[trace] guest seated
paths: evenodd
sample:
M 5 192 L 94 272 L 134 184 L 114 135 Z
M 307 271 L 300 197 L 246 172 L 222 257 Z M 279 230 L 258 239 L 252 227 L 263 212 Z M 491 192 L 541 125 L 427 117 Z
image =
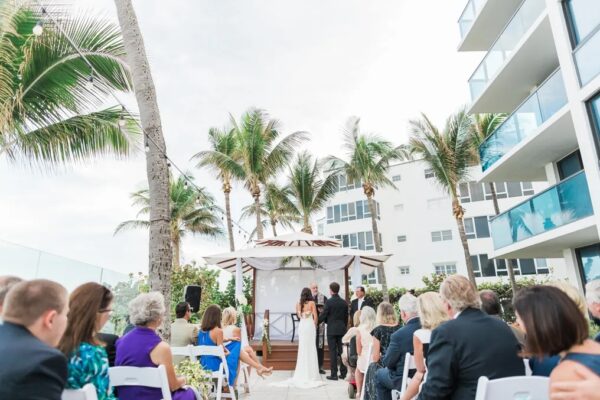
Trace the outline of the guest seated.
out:
M 68 298 L 66 289 L 59 284 L 48 280 L 32 280 L 15 284 L 8 293 L 4 302 L 3 315 L 4 322 L 0 327 L 0 399 L 39 400 L 60 400 L 67 378 L 67 358 L 56 348 L 67 326 Z
M 376 314 L 372 307 L 366 306 L 361 309 L 360 322 L 356 338 L 357 351 L 358 355 L 357 366 L 355 371 L 355 375 L 357 388 L 356 398 L 360 398 L 363 379 L 368 367 L 372 360 L 368 354 L 369 348 L 372 344 L 373 338 L 371 332 L 375 326 L 376 320 Z
M 21 278 L 13 276 L 0 276 L 0 324 L 2 324 L 2 316 L 3 304 L 6 296 L 10 288 L 16 284 L 23 281 Z
M 224 346 L 224 335 L 221 326 L 221 321 L 222 317 L 219 305 L 210 305 L 205 311 L 201 323 L 200 330 L 198 336 L 198 345 L 211 346 L 222 346 L 224 347 L 229 374 L 228 384 L 231 386 L 235 385 L 239 363 L 241 344 L 238 340 L 230 342 Z M 215 356 L 201 356 L 201 364 L 206 370 L 218 371 L 221 364 L 221 359 Z
M 586 296 L 587 306 L 590 313 L 596 322 L 596 320 L 600 319 L 600 279 L 591 281 L 586 284 Z M 595 341 L 600 342 L 600 332 L 594 339 Z M 0 300 L 1 303 L 1 297 Z
M 141 293 L 129 303 L 129 315 L 131 323 L 136 327 L 116 342 L 116 366 L 148 367 L 156 368 L 160 365 L 165 366 L 169 387 L 172 393 L 173 400 L 196 400 L 194 389 L 184 387 L 186 383 L 185 377 L 176 377 L 170 346 L 157 335 L 156 331 L 162 324 L 166 310 L 162 294 L 157 292 Z M 120 386 L 118 390 L 119 400 L 158 400 L 162 399 L 161 389 L 138 386 Z
M 376 379 L 377 400 L 391 400 L 391 390 L 400 388 L 401 387 L 406 352 L 413 354 L 413 336 L 415 331 L 421 328 L 420 320 L 417 314 L 417 300 L 414 295 L 407 293 L 401 297 L 399 301 L 400 315 L 405 325 L 391 335 L 389 345 L 381 362 L 382 368 L 377 371 L 375 381 Z
M 356 337 L 358 331 L 358 327 L 360 324 L 360 320 L 361 310 L 359 310 L 354 313 L 353 320 L 353 325 L 345 334 L 342 339 L 343 349 L 341 358 L 343 365 L 345 365 L 348 370 L 347 382 L 355 382 L 355 368 L 350 365 L 348 357 L 349 357 L 349 345 L 352 338 Z
M 365 375 L 365 392 L 363 396 L 364 400 L 373 400 L 377 398 L 376 383 L 375 379 L 376 373 L 382 366 L 381 359 L 385 353 L 389 345 L 392 334 L 400 328 L 397 322 L 397 318 L 393 306 L 387 302 L 381 302 L 377 309 L 376 326 L 371 333 L 373 340 L 372 362 L 369 366 Z
M 224 342 L 237 341 L 241 341 L 241 329 L 235 325 L 237 318 L 237 311 L 232 307 L 226 307 L 222 313 L 222 326 L 224 338 Z M 251 346 L 246 345 L 241 348 L 240 355 L 240 360 L 256 370 L 258 375 L 262 377 L 271 375 L 273 367 L 268 368 L 262 365 Z
M 190 324 L 189 322 L 192 312 L 189 303 L 185 302 L 180 302 L 175 306 L 176 319 L 171 325 L 171 332 L 170 343 L 171 347 L 184 347 L 190 345 L 195 345 L 197 341 L 198 331 L 198 326 L 194 324 Z M 185 356 L 173 356 L 174 363 L 177 364 L 186 358 Z
M 482 311 L 491 316 L 496 318 L 501 319 L 502 308 L 499 299 L 497 295 L 494 291 L 490 290 L 482 290 L 478 293 L 480 294 L 481 306 Z M 514 334 L 522 348 L 524 348 L 525 339 L 525 335 L 523 331 L 513 326 L 509 325 Z
M 448 316 L 445 310 L 444 305 L 439 294 L 435 292 L 427 292 L 420 295 L 417 300 L 417 309 L 422 328 L 414 331 L 413 342 L 415 363 L 417 371 L 411 380 L 401 400 L 408 400 L 412 399 L 418 394 L 421 383 L 425 380 L 426 372 L 426 360 L 432 331 L 448 320 Z
M 527 350 L 537 356 L 561 354 L 561 360 L 550 376 L 551 385 L 558 382 L 575 382 L 587 379 L 574 372 L 574 367 L 581 365 L 597 375 L 600 375 L 600 344 L 589 339 L 588 322 L 575 302 L 560 289 L 554 287 L 541 285 L 522 289 L 514 299 L 514 306 L 519 323 L 525 328 Z
M 109 366 L 107 354 L 103 345 L 97 338 L 97 333 L 107 322 L 112 311 L 112 305 L 113 295 L 110 290 L 99 284 L 91 282 L 80 286 L 73 291 L 69 300 L 69 309 L 67 329 L 60 342 L 58 348 L 68 357 L 68 369 L 67 388 L 79 389 L 89 383 L 93 384 L 96 389 L 98 400 L 116 400 L 109 382 L 108 370 Z
M 440 294 L 450 320 L 442 324 L 433 330 L 427 355 L 427 378 L 422 386 L 418 400 L 449 399 L 459 400 L 475 398 L 478 379 L 482 376 L 495 379 L 526 374 L 523 360 L 519 357 L 520 345 L 508 325 L 501 320 L 486 315 L 480 308 L 480 299 L 475 288 L 465 276 L 451 275 L 445 279 L 440 288 Z

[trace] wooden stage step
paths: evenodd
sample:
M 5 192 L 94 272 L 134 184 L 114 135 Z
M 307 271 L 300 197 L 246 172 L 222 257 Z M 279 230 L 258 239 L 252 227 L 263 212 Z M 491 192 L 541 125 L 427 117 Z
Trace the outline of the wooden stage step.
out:
M 254 341 L 250 343 L 252 347 L 259 355 L 262 355 L 263 365 L 268 367 L 272 367 L 276 370 L 295 370 L 298 350 L 298 343 L 296 342 L 292 343 L 288 341 L 271 341 L 271 353 L 267 355 L 263 354 L 263 347 L 261 342 Z M 323 369 L 328 370 L 329 368 L 329 351 L 326 345 L 325 347 L 324 352 L 324 364 Z

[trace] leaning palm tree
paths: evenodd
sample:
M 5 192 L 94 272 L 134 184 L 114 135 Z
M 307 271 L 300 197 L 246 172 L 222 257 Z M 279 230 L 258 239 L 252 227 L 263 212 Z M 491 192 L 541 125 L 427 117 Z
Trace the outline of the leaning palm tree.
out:
M 206 151 L 202 151 L 193 156 L 192 159 L 199 159 L 197 167 L 204 167 L 216 172 L 218 177 L 222 184 L 222 188 L 225 198 L 225 211 L 230 251 L 235 251 L 235 246 L 233 232 L 233 227 L 231 214 L 230 195 L 232 188 L 232 182 L 235 177 L 243 174 L 241 167 L 234 159 L 236 147 L 236 138 L 234 129 L 226 129 L 210 128 L 209 133 L 209 142 L 211 149 Z
M 151 221 L 149 239 L 149 278 L 151 290 L 159 291 L 164 295 L 166 309 L 170 310 L 172 261 L 172 251 L 170 233 L 169 180 L 169 173 L 166 146 L 163 134 L 155 87 L 152 79 L 150 67 L 146 54 L 143 40 L 131 0 L 115 0 L 118 19 L 121 27 L 126 56 L 130 68 L 146 144 L 146 172 L 148 183 L 150 205 L 149 216 Z M 170 324 L 162 323 L 163 336 L 167 341 L 170 337 Z
M 181 240 L 189 233 L 196 234 L 204 237 L 213 238 L 220 237 L 223 233 L 220 220 L 217 215 L 219 211 L 214 198 L 205 188 L 196 189 L 188 184 L 183 175 L 170 183 L 171 215 L 170 235 L 173 251 L 173 268 L 177 270 L 180 266 L 180 258 Z M 137 215 L 149 215 L 150 201 L 148 188 L 130 194 L 134 205 L 141 207 Z M 115 230 L 115 234 L 127 229 L 142 228 L 148 229 L 150 225 L 149 219 L 138 219 L 121 222 Z M 186 175 L 190 181 L 192 176 Z
M 476 162 L 469 133 L 471 120 L 463 109 L 457 113 L 449 117 L 443 131 L 439 130 L 424 113 L 420 120 L 411 120 L 410 123 L 412 135 L 409 144 L 412 152 L 420 156 L 433 172 L 436 180 L 440 185 L 450 196 L 452 200 L 452 211 L 456 221 L 463 249 L 469 280 L 477 287 L 463 222 L 464 214 L 464 209 L 461 205 L 458 193 L 458 184 L 468 178 L 468 168 Z
M 278 236 L 276 227 L 278 224 L 284 228 L 288 229 L 292 229 L 294 224 L 301 221 L 295 207 L 289 199 L 292 195 L 289 187 L 282 187 L 273 182 L 270 182 L 266 184 L 261 203 L 261 218 L 264 216 L 267 217 L 260 220 L 263 227 L 271 224 L 272 233 L 274 237 Z M 251 218 L 255 218 L 256 214 L 256 208 L 254 202 L 242 209 L 241 219 Z M 249 237 L 255 236 L 257 231 L 255 228 Z
M 344 173 L 349 181 L 363 182 L 363 191 L 367 198 L 371 216 L 372 228 L 376 251 L 381 253 L 382 245 L 378 230 L 376 205 L 374 199 L 375 189 L 385 187 L 396 187 L 391 180 L 386 176 L 391 162 L 405 159 L 410 156 L 404 147 L 395 147 L 389 142 L 375 135 L 365 134 L 360 133 L 360 118 L 351 116 L 347 121 L 344 133 L 344 147 L 347 153 L 348 162 L 332 155 L 325 159 L 325 164 L 328 164 L 332 174 Z M 389 301 L 386 276 L 383 264 L 378 266 L 378 275 L 381 283 L 384 300 Z
M 231 121 L 235 131 L 238 144 L 236 154 L 234 158 L 241 165 L 243 174 L 238 174 L 237 178 L 243 180 L 246 188 L 253 196 L 256 212 L 256 224 L 257 238 L 261 240 L 264 236 L 260 208 L 261 187 L 272 178 L 291 161 L 295 150 L 307 137 L 306 132 L 296 132 L 288 135 L 278 140 L 281 135 L 278 121 L 270 119 L 264 110 L 256 109 L 249 109 L 242 117 L 238 124 L 232 117 Z
M 502 113 L 487 113 L 485 114 L 477 114 L 472 116 L 472 121 L 470 127 L 471 142 L 473 146 L 473 150 L 477 159 L 481 162 L 479 153 L 479 149 L 482 143 L 502 125 L 506 119 L 506 114 Z M 512 291 L 514 296 L 518 290 L 511 262 L 511 260 L 506 260 L 508 275 Z M 493 182 L 488 182 L 488 186 L 491 194 L 495 213 L 496 216 L 500 214 L 499 204 L 495 187 Z
M 5 155 L 9 160 L 49 167 L 111 153 L 120 156 L 128 156 L 132 151 L 139 132 L 133 117 L 118 107 L 103 107 L 112 91 L 129 91 L 131 86 L 130 76 L 123 60 L 124 48 L 118 27 L 107 21 L 88 16 L 72 16 L 59 5 L 47 10 L 32 6 L 27 2 L 6 1 L 0 7 L 0 156 Z M 54 22 L 59 14 L 61 31 Z
M 312 234 L 311 217 L 325 207 L 328 200 L 335 194 L 337 177 L 331 174 L 322 180 L 318 161 L 311 156 L 308 152 L 304 151 L 298 155 L 295 163 L 290 169 L 288 179 L 288 186 L 292 196 L 291 198 L 295 213 L 301 217 L 303 224 L 302 232 Z

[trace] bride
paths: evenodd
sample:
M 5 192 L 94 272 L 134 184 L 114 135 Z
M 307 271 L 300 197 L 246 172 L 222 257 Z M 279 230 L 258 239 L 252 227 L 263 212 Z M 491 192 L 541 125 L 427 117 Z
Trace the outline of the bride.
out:
M 318 323 L 316 307 L 312 294 L 309 288 L 304 288 L 301 293 L 300 300 L 296 306 L 296 312 L 300 320 L 298 331 L 299 339 L 298 353 L 295 371 L 292 378 L 276 385 L 291 386 L 302 388 L 312 388 L 323 385 L 319 372 L 318 361 L 316 346 L 316 327 Z

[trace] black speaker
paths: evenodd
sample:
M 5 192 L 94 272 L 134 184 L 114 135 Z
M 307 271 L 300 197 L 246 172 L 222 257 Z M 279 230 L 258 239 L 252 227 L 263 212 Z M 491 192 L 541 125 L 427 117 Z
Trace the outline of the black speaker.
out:
M 184 301 L 190 304 L 190 306 L 193 312 L 198 312 L 200 304 L 201 294 L 202 291 L 201 286 L 195 285 L 187 285 L 184 289 Z

